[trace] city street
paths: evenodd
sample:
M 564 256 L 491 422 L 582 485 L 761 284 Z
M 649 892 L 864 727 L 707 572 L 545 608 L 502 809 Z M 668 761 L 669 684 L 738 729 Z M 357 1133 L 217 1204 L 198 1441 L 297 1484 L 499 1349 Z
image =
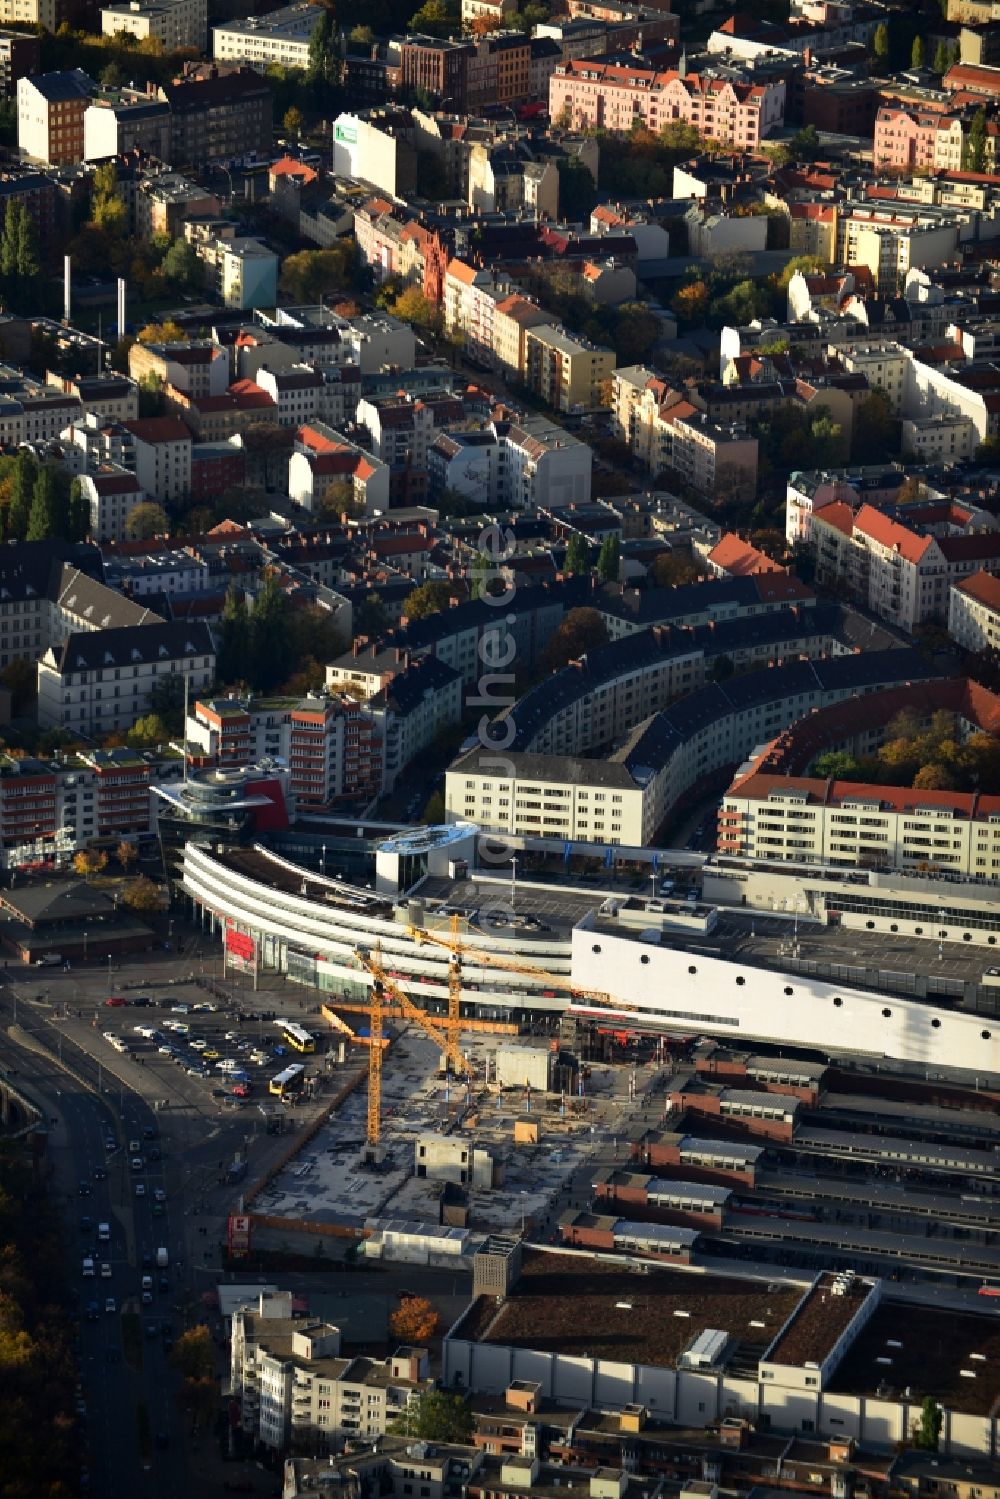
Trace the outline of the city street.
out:
M 196 984 L 182 982 L 192 971 L 191 959 L 160 953 L 125 962 L 109 976 L 105 969 L 6 968 L 0 988 L 0 1011 L 6 1068 L 48 1109 L 52 1131 L 47 1152 L 54 1188 L 65 1217 L 68 1268 L 80 1312 L 80 1363 L 89 1445 L 89 1493 L 110 1498 L 136 1492 L 140 1472 L 149 1495 L 218 1494 L 221 1483 L 208 1475 L 201 1449 L 192 1464 L 186 1417 L 177 1404 L 178 1377 L 169 1365 L 168 1343 L 202 1316 L 202 1294 L 216 1283 L 227 1215 L 238 1203 L 239 1187 L 226 1182 L 227 1169 L 237 1153 L 247 1154 L 251 1179 L 263 1169 L 269 1154 L 287 1149 L 288 1138 L 267 1136 L 258 1103 L 267 1096 L 262 1084 L 244 1108 L 221 1107 L 221 1076 L 192 1077 L 133 1030 L 136 1025 L 194 1024 L 211 1045 L 225 1046 L 225 1032 L 273 1044 L 278 1038 L 272 1021 L 234 1021 L 217 998 L 218 1010 L 172 1017 L 172 1005 L 208 1002 L 210 996 Z M 239 1004 L 258 1012 L 284 1007 L 301 1019 L 302 1005 L 274 992 L 254 995 L 246 988 Z M 158 1006 L 105 1006 L 110 993 L 133 997 L 139 982 Z M 105 1040 L 105 1030 L 128 1042 L 132 1054 L 120 1054 Z M 152 1276 L 152 1301 L 141 1304 L 143 1274 Z M 109 1223 L 110 1241 L 99 1242 L 97 1225 Z M 159 1248 L 167 1249 L 168 1269 L 155 1266 Z M 83 1258 L 94 1260 L 94 1278 L 82 1275 Z M 138 1336 L 123 1337 L 124 1327 L 138 1328 Z M 211 1450 L 214 1437 L 194 1437 Z M 284 1123 L 295 1124 L 302 1107 Z

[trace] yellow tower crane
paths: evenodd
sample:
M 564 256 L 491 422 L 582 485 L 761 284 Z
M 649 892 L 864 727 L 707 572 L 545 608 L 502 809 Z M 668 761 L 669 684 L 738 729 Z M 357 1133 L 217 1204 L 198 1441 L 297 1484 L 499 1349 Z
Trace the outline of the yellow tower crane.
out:
M 368 1076 L 367 1121 L 367 1144 L 369 1152 L 374 1151 L 380 1142 L 381 1125 L 382 1054 L 384 1042 L 384 1001 L 386 994 L 390 995 L 406 1019 L 417 1025 L 444 1050 L 447 1063 L 456 1076 L 472 1077 L 472 1066 L 459 1047 L 460 1024 L 458 1010 L 458 998 L 461 992 L 461 979 L 459 974 L 454 1005 L 451 998 L 452 985 L 449 981 L 449 1013 L 444 1023 L 430 1016 L 412 1001 L 402 988 L 385 974 L 380 945 L 376 944 L 371 951 L 356 949 L 355 956 L 372 977 L 370 1004 L 370 1042 Z

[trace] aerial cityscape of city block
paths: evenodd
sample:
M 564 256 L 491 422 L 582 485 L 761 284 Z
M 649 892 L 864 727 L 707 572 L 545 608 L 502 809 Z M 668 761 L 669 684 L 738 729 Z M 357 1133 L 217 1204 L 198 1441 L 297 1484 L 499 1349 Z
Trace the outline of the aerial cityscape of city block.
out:
M 480 0 L 0 0 L 0 1499 L 795 1499 L 1000 1499 L 1000 0 Z

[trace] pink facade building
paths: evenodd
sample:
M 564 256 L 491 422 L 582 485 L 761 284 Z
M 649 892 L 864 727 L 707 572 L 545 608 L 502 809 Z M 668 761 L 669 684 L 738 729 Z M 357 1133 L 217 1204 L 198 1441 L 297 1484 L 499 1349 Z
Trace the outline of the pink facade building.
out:
M 604 62 L 590 58 L 578 58 L 560 65 L 551 77 L 549 87 L 549 114 L 555 121 L 568 115 L 571 128 L 594 127 L 627 134 L 638 118 L 654 132 L 678 120 L 693 126 L 704 139 L 716 140 L 743 150 L 751 149 L 773 129 L 784 124 L 785 83 L 743 84 L 673 70 L 658 72 L 624 62 Z
M 873 162 L 876 169 L 887 168 L 906 170 L 929 169 L 961 170 L 963 134 L 961 119 L 956 115 L 903 107 L 883 106 L 878 110 L 874 131 Z

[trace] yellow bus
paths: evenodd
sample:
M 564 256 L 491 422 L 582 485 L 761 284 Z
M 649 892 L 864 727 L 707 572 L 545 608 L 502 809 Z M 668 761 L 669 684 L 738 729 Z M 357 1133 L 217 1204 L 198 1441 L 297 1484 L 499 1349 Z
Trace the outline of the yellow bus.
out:
M 314 1036 L 299 1024 L 286 1020 L 278 1021 L 281 1028 L 282 1037 L 285 1043 L 300 1053 L 307 1054 L 315 1053 L 316 1043 Z
M 305 1069 L 303 1064 L 293 1063 L 271 1078 L 269 1085 L 269 1093 L 282 1099 L 295 1094 L 301 1090 L 303 1084 Z

